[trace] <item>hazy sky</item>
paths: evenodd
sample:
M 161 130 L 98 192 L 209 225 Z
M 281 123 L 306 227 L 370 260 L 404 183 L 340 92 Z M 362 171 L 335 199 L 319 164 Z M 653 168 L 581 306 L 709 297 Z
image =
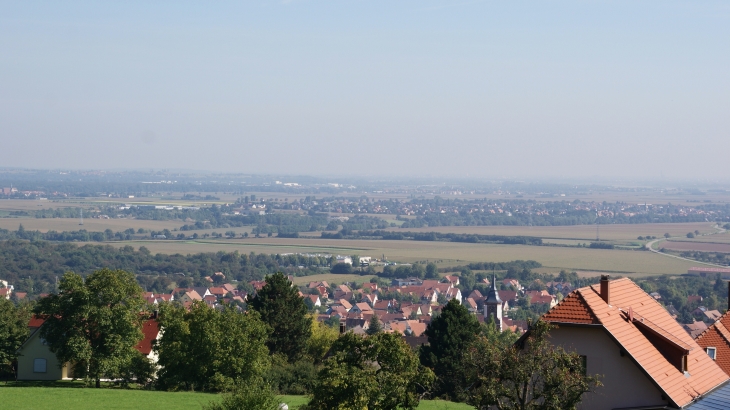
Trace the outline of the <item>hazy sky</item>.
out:
M 21 1 L 0 1 L 0 166 L 49 168 L 182 168 L 251 173 L 521 177 L 635 176 L 640 177 L 728 177 L 730 145 L 730 3 L 726 1 L 495 1 L 110 1 Z

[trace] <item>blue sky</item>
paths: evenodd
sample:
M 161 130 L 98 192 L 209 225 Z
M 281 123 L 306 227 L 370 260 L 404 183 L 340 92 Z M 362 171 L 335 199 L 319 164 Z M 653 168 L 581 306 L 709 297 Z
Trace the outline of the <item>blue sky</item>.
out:
M 730 3 L 693 1 L 529 2 L 435 1 L 256 1 L 240 2 L 144 1 L 26 1 L 0 1 L 0 142 L 4 149 L 3 166 L 54 168 L 185 168 L 248 173 L 478 177 L 556 177 L 727 178 L 726 156 L 730 147 Z

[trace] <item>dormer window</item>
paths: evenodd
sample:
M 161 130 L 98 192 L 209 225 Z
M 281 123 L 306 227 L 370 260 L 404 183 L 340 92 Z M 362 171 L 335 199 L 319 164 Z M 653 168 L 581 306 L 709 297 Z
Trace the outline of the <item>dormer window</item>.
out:
M 706 350 L 706 352 L 711 359 L 716 360 L 716 348 L 714 347 L 707 347 Z

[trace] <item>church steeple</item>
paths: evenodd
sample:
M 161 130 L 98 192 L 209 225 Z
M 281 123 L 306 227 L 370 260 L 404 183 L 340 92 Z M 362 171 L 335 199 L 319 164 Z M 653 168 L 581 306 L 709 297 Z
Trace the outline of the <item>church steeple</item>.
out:
M 492 285 L 490 290 L 487 293 L 487 297 L 484 303 L 484 319 L 486 323 L 491 317 L 498 329 L 502 332 L 502 312 L 503 302 L 499 296 L 496 283 L 496 275 L 493 275 Z

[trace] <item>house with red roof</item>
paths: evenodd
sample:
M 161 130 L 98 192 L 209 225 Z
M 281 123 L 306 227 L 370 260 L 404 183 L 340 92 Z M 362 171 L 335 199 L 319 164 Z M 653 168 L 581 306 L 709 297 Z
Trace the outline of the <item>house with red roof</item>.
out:
M 354 305 L 352 307 L 349 311 L 349 312 L 356 313 L 373 312 L 373 310 L 370 305 L 364 302 L 360 302 L 362 303 L 357 303 Z
M 609 281 L 608 275 L 604 275 L 599 284 L 574 290 L 552 309 L 543 315 L 542 319 L 558 327 L 550 331 L 550 342 L 584 357 L 587 373 L 599 375 L 603 386 L 583 396 L 580 409 L 645 409 L 692 408 L 716 389 L 727 383 L 730 378 L 696 341 L 692 339 L 659 303 L 628 278 Z
M 695 340 L 705 351 L 723 370 L 726 374 L 730 375 L 730 301 L 727 312 L 719 317 L 713 324 L 696 336 Z M 730 283 L 728 283 L 728 292 L 730 296 Z
M 18 350 L 18 359 L 17 380 L 28 381 L 45 381 L 69 379 L 73 378 L 71 363 L 60 364 L 55 354 L 51 352 L 44 339 L 40 337 L 40 330 L 46 319 L 34 315 L 30 320 L 28 326 L 30 330 L 30 334 L 28 338 Z M 154 317 L 142 323 L 143 337 L 134 348 L 153 362 L 157 363 L 157 356 L 152 348 L 153 342 L 161 336 L 159 324 Z
M 225 296 L 228 292 L 224 287 L 212 287 L 208 290 L 212 295 L 218 298 L 221 298 Z
M 318 307 L 322 306 L 322 304 L 319 296 L 317 295 L 309 295 L 308 298 L 312 303 L 312 304 L 314 307 Z
M 452 286 L 456 286 L 460 284 L 460 280 L 459 276 L 453 275 L 445 275 L 443 278 L 444 281 L 452 284 Z

